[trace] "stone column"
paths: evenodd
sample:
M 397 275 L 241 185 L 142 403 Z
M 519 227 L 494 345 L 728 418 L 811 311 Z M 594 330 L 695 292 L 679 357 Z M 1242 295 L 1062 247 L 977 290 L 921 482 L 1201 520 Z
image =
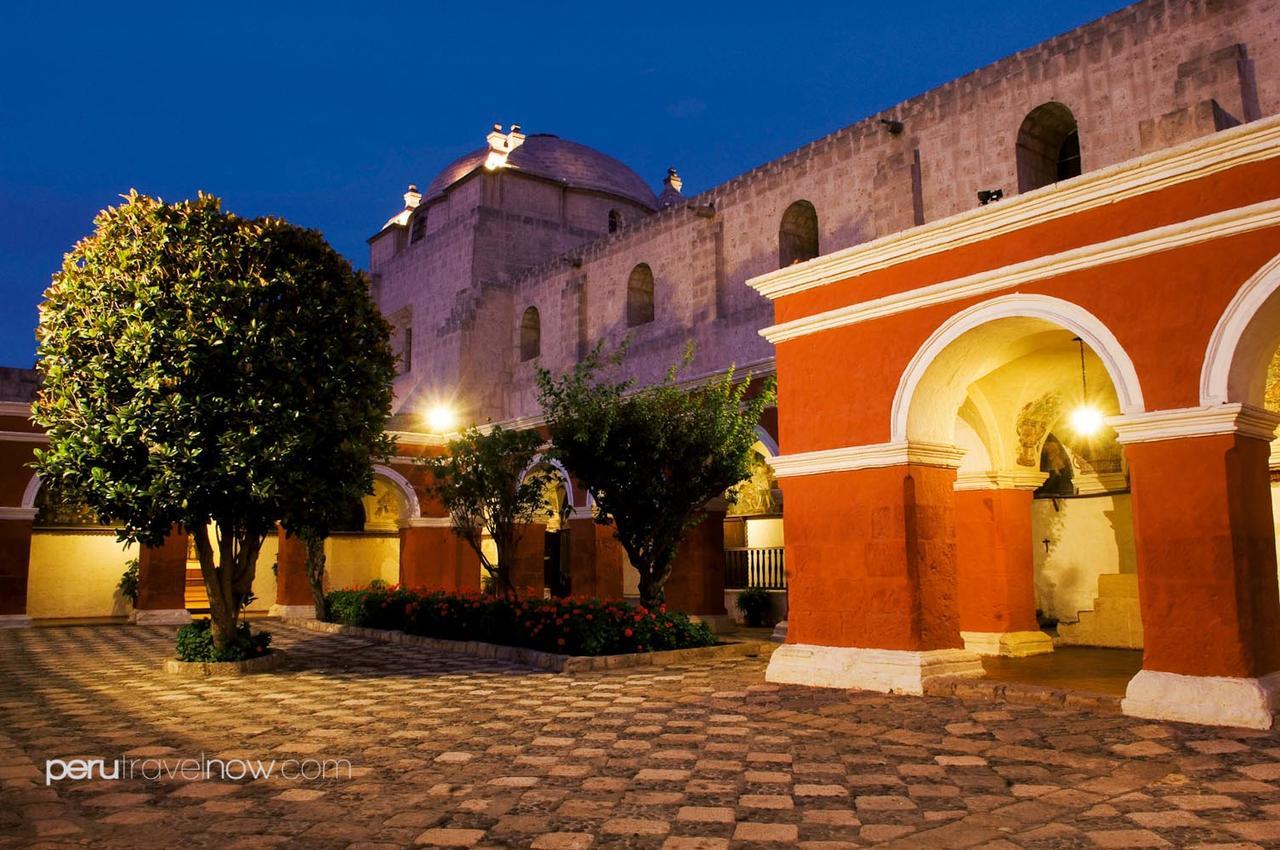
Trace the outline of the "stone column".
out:
M 664 588 L 668 609 L 689 614 L 695 619 L 707 622 L 715 632 L 728 629 L 732 621 L 726 611 L 724 586 L 725 576 L 724 532 L 725 506 L 720 502 L 707 510 L 706 519 L 688 531 L 677 552 L 670 575 Z
M 514 562 L 510 567 L 509 576 L 516 591 L 522 598 L 531 596 L 538 598 L 543 596 L 545 585 L 545 537 L 546 525 L 542 523 L 529 523 L 523 530 L 517 544 Z
M 289 534 L 281 527 L 278 531 L 278 543 L 276 579 L 276 599 L 269 611 L 270 616 L 310 619 L 315 618 L 315 603 L 306 570 L 307 553 L 305 543 L 299 538 Z
M 27 594 L 33 521 L 36 513 L 35 508 L 3 507 L 0 511 L 0 628 L 15 628 L 31 626 L 31 619 L 27 612 Z
M 1140 600 L 1145 643 L 1142 671 L 1129 683 L 1122 710 L 1139 717 L 1268 729 L 1280 699 L 1280 608 L 1269 470 L 1270 442 L 1280 417 L 1239 403 L 1115 418 L 1112 422 L 1124 447 L 1130 475 Z
M 887 445 L 846 448 L 777 458 L 773 462 L 786 496 L 786 555 L 789 572 L 788 642 L 774 652 L 765 678 L 772 682 L 921 694 L 928 679 L 940 676 L 982 676 L 979 656 L 963 648 L 959 627 L 953 503 L 959 452 L 952 447 Z
M 406 588 L 452 591 L 479 591 L 481 566 L 478 557 L 468 544 L 453 533 L 451 517 L 423 517 L 406 520 L 401 526 L 400 567 L 400 584 Z
M 1036 608 L 1032 543 L 1031 503 L 1034 490 L 1042 483 L 1047 474 L 1031 468 L 997 472 L 965 473 L 958 476 L 954 494 L 957 578 L 961 636 L 966 648 L 981 655 L 1028 656 L 1053 651 L 1052 639 L 1039 629 L 1035 614 Z
M 165 625 L 189 623 L 192 618 L 186 607 L 188 535 L 185 530 L 175 525 L 160 546 L 142 546 L 138 554 L 139 566 L 138 600 L 130 620 L 139 625 Z
M 582 516 L 576 513 L 568 522 L 570 583 L 572 594 L 614 600 L 621 599 L 623 594 L 623 569 L 625 562 L 625 553 L 615 537 L 613 527 L 599 525 L 590 516 L 589 509 L 581 509 L 588 515 Z

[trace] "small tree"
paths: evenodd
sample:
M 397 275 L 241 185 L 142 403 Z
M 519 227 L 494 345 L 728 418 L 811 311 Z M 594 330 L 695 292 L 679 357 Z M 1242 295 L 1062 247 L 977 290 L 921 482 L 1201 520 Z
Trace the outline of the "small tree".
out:
M 615 524 L 615 533 L 640 577 L 639 589 L 642 602 L 650 607 L 661 603 L 677 550 L 687 531 L 705 518 L 704 505 L 750 475 L 755 432 L 762 411 L 774 399 L 774 382 L 769 378 L 755 395 L 748 395 L 750 380 L 735 380 L 733 367 L 709 382 L 690 390 L 677 384 L 678 365 L 671 368 L 660 383 L 634 391 L 632 380 L 611 380 L 600 371 L 619 367 L 625 355 L 625 344 L 605 362 L 599 345 L 570 372 L 557 378 L 544 369 L 538 371 L 539 392 L 553 446 L 552 455 L 587 486 L 598 507 L 597 522 Z M 687 366 L 693 358 L 689 347 L 682 365 Z
M 508 598 L 513 597 L 516 589 L 511 579 L 511 565 L 526 527 L 545 511 L 546 471 L 532 468 L 543 441 L 538 432 L 507 430 L 495 425 L 486 433 L 472 427 L 447 444 L 446 454 L 422 461 L 434 476 L 432 491 L 452 516 L 454 532 L 476 552 L 486 573 L 493 579 L 496 592 Z M 496 548 L 496 563 L 490 560 L 481 544 L 487 531 Z
M 242 604 L 249 598 L 262 541 L 320 474 L 338 489 L 368 487 L 368 456 L 386 449 L 380 434 L 390 410 L 393 363 L 387 324 L 378 315 L 362 278 L 317 234 L 276 219 L 248 220 L 223 212 L 218 199 L 208 196 L 172 205 L 131 192 L 122 205 L 98 213 L 94 233 L 73 247 L 46 293 L 38 333 L 42 387 L 33 418 L 48 430 L 49 447 L 36 455 L 40 475 L 108 520 L 122 523 L 121 540 L 158 544 L 175 524 L 193 535 L 210 603 L 215 646 L 221 654 L 236 637 Z

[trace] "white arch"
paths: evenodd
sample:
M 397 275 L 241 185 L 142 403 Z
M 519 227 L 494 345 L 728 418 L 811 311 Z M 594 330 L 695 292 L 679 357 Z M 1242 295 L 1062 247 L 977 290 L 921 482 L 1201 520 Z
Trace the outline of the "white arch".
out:
M 780 453 L 777 441 L 770 435 L 766 429 L 759 425 L 754 428 L 758 439 L 764 446 L 769 453 L 770 457 L 777 457 Z
M 420 505 L 416 492 L 410 482 L 399 473 L 387 466 L 375 464 L 372 468 L 375 475 L 385 478 L 397 487 L 401 492 L 405 499 L 409 509 L 409 515 L 406 519 L 421 518 Z
M 545 457 L 543 453 L 538 453 L 521 474 L 521 481 L 534 469 L 541 464 L 545 464 L 558 470 L 563 480 L 566 490 L 567 505 L 572 509 L 576 507 L 574 503 L 574 493 L 572 481 L 566 468 L 557 460 Z M 592 504 L 588 493 L 588 505 Z
M 34 508 L 36 498 L 38 494 L 42 483 L 38 474 L 34 474 L 25 489 L 21 501 L 20 506 L 24 508 Z
M 904 442 L 909 439 L 908 419 L 917 388 L 933 363 L 952 343 L 967 332 L 1000 319 L 1018 318 L 1043 320 L 1078 335 L 1101 360 L 1114 385 L 1122 414 L 1142 413 L 1145 408 L 1139 380 L 1132 361 L 1108 328 L 1087 310 L 1063 299 L 1043 295 L 1018 293 L 991 299 L 965 309 L 948 318 L 929 338 L 910 361 L 899 382 L 891 410 L 891 441 Z
M 1277 334 L 1249 334 L 1250 328 L 1280 328 L 1280 299 L 1271 299 L 1280 285 L 1280 254 L 1267 263 L 1241 286 L 1218 321 L 1208 343 L 1201 371 L 1199 391 L 1201 405 L 1212 405 L 1230 402 L 1245 402 L 1261 406 L 1261 397 L 1265 389 L 1265 368 L 1276 348 Z

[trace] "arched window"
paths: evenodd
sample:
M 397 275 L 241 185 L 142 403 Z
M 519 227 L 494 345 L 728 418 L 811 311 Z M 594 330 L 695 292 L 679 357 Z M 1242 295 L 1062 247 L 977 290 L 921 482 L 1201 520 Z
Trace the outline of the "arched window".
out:
M 801 199 L 790 205 L 784 213 L 779 230 L 779 267 L 782 268 L 817 257 L 819 253 L 818 224 L 816 211 L 812 203 Z
M 608 233 L 616 233 L 622 227 L 623 221 L 623 217 L 621 212 L 616 209 L 611 209 L 608 214 Z
M 426 231 L 427 217 L 425 209 L 415 214 L 412 219 L 410 240 L 411 244 L 420 241 L 425 235 Z
M 530 306 L 524 312 L 522 319 L 520 331 L 520 347 L 521 361 L 528 361 L 540 357 L 540 316 L 536 307 Z
M 1080 145 L 1077 122 L 1069 108 L 1059 102 L 1049 102 L 1039 106 L 1026 116 L 1019 130 L 1016 145 L 1016 156 L 1019 191 L 1025 192 L 1082 174 Z
M 654 318 L 654 278 L 650 267 L 644 262 L 635 267 L 629 276 L 627 290 L 627 308 L 626 313 L 628 328 L 652 322 Z

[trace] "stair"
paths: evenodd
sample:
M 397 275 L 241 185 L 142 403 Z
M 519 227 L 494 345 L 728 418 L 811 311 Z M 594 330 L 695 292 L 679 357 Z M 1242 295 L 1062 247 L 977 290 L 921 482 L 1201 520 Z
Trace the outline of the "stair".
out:
M 198 561 L 188 561 L 186 568 L 185 595 L 185 608 L 193 614 L 209 613 L 209 602 L 200 567 Z
M 1093 609 L 1079 611 L 1077 623 L 1060 622 L 1057 628 L 1061 644 L 1136 649 L 1143 648 L 1143 634 L 1139 600 L 1137 574 L 1105 574 L 1098 577 L 1098 592 Z

